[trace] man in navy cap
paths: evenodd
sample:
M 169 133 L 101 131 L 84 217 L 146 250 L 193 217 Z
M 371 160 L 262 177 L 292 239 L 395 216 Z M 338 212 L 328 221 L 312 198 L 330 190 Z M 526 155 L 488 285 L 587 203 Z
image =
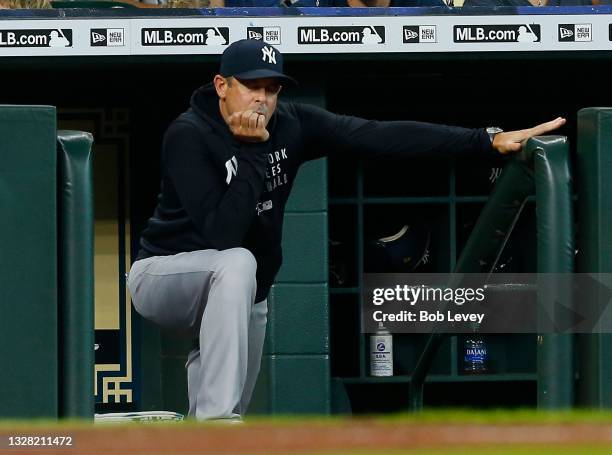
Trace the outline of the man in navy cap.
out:
M 162 184 L 157 207 L 141 237 L 139 255 L 130 272 L 128 283 L 136 310 L 144 317 L 166 328 L 194 337 L 199 343 L 188 355 L 189 415 L 199 419 L 223 419 L 239 422 L 246 411 L 259 370 L 265 333 L 268 293 L 282 262 L 281 239 L 284 208 L 301 163 L 333 153 L 352 159 L 359 156 L 382 158 L 388 157 L 470 153 L 483 157 L 519 151 L 527 138 L 553 130 L 566 123 L 562 117 L 530 129 L 503 133 L 498 129 L 469 129 L 406 121 L 380 122 L 333 114 L 317 107 L 295 103 L 276 103 L 282 86 L 296 82 L 283 73 L 283 57 L 277 49 L 261 41 L 241 40 L 230 45 L 223 53 L 220 70 L 212 82 L 195 91 L 188 109 L 169 126 L 162 144 Z

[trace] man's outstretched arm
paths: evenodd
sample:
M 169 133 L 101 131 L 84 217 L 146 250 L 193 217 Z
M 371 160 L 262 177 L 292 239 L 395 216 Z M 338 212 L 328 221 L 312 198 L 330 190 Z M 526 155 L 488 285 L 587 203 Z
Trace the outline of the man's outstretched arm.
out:
M 540 124 L 531 128 L 520 130 L 498 133 L 493 140 L 493 148 L 503 155 L 519 152 L 529 138 L 546 134 L 559 128 L 566 123 L 566 118 L 559 117 L 551 121 Z
M 476 129 L 409 121 L 383 121 L 367 120 L 362 118 L 335 114 L 320 108 L 308 105 L 295 105 L 303 134 L 306 150 L 305 160 L 333 154 L 369 158 L 444 156 L 470 154 L 484 157 L 510 153 L 519 151 L 526 140 L 532 136 L 545 134 L 558 128 L 566 122 L 561 118 L 527 129 L 500 133 L 495 136 L 493 143 L 484 128 Z

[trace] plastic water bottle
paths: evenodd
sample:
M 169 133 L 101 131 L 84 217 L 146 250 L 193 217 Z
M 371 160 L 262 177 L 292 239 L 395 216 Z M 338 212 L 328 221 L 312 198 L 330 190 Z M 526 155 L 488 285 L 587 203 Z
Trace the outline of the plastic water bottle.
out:
M 478 374 L 487 372 L 487 362 L 488 358 L 487 347 L 485 342 L 479 334 L 475 333 L 467 336 L 465 340 L 464 349 L 464 365 L 463 372 L 469 374 Z
M 383 377 L 386 376 L 393 376 L 393 342 L 391 333 L 385 328 L 382 322 L 379 322 L 378 330 L 370 336 L 370 372 L 371 376 Z

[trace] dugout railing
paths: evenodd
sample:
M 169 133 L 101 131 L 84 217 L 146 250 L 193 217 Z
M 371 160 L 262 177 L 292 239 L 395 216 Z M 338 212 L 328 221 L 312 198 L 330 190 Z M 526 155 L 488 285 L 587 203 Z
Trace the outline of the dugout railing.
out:
M 578 111 L 578 126 L 576 165 L 576 185 L 578 197 L 577 214 L 579 229 L 576 237 L 578 254 L 576 261 L 577 273 L 612 273 L 612 180 L 609 175 L 612 168 L 612 107 L 583 108 Z M 576 395 L 576 401 L 579 405 L 594 408 L 610 408 L 612 403 L 612 337 L 609 333 L 578 334 L 576 346 L 576 358 L 580 360 L 577 368 L 578 376 Z
M 493 273 L 502 251 L 514 229 L 529 198 L 535 191 L 537 228 L 537 273 L 560 274 L 574 271 L 574 240 L 572 206 L 572 179 L 567 138 L 559 136 L 545 136 L 529 139 L 523 152 L 506 166 L 479 218 L 456 264 L 454 273 Z M 537 402 L 539 408 L 566 408 L 573 406 L 573 361 L 572 334 L 538 334 L 537 353 Z M 424 383 L 434 358 L 448 333 L 434 332 L 429 337 L 411 376 L 409 391 L 410 410 L 420 410 L 423 406 Z M 564 291 L 565 284 L 546 281 L 540 285 L 546 286 L 546 292 L 538 292 L 538 299 L 558 299 Z
M 0 203 L 4 219 L 0 226 L 0 331 L 2 335 L 0 350 L 3 366 L 0 378 L 0 418 L 92 418 L 94 409 L 92 388 L 94 376 L 94 221 L 92 135 L 86 132 L 57 130 L 56 108 L 51 106 L 0 105 L 0 133 L 3 139 L 0 145 Z

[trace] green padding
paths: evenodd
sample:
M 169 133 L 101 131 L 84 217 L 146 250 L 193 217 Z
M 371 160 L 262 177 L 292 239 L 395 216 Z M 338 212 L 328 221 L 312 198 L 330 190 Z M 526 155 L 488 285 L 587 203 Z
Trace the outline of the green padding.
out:
M 261 414 L 329 414 L 331 408 L 330 387 L 329 355 L 265 355 L 262 360 L 261 370 L 248 413 Z
M 581 272 L 612 272 L 612 238 L 610 234 L 612 226 L 612 161 L 612 108 L 589 108 L 580 110 L 578 114 L 577 185 L 578 185 L 580 230 L 578 239 L 580 251 L 578 266 Z
M 569 162 L 569 145 L 566 137 L 556 136 L 546 136 L 529 139 L 526 148 L 534 151 L 534 161 L 536 192 L 536 211 L 538 227 L 538 273 L 564 273 L 573 271 L 574 251 L 574 240 L 572 200 L 572 180 Z
M 527 142 L 526 149 L 533 153 L 536 189 L 536 202 L 538 253 L 538 299 L 540 308 L 554 310 L 560 302 L 565 308 L 571 308 L 571 281 L 562 278 L 558 275 L 549 275 L 573 272 L 574 244 L 572 197 L 572 181 L 569 163 L 569 146 L 566 138 L 558 136 L 534 137 Z M 564 334 L 540 334 L 537 352 L 538 366 L 538 407 L 547 409 L 560 408 L 570 408 L 573 404 L 573 360 L 572 335 Z M 562 316 L 555 314 L 555 322 Z
M 578 255 L 577 271 L 581 273 L 612 273 L 612 108 L 588 108 L 578 111 L 577 181 L 579 230 L 577 240 Z M 612 407 L 612 334 L 595 334 L 579 336 L 579 375 L 580 379 L 578 392 L 579 404 L 590 407 Z
M 2 364 L 0 368 L 0 417 L 56 417 L 58 413 L 57 279 L 56 184 L 56 112 L 53 106 L 0 106 L 0 210 L 2 217 L 0 225 L 0 357 Z
M 281 283 L 325 283 L 328 279 L 328 220 L 326 211 L 308 213 L 286 213 L 284 220 L 283 237 L 283 264 L 275 281 Z
M 326 284 L 276 284 L 272 289 L 268 298 L 268 322 L 264 350 L 265 354 L 329 354 L 328 288 Z
M 94 383 L 94 315 L 93 243 L 93 222 L 94 218 L 92 156 L 91 148 L 93 140 L 91 134 L 77 131 L 58 131 L 57 140 L 59 179 L 59 245 L 60 251 L 59 262 L 60 272 L 59 305 L 61 360 L 60 395 L 60 416 L 65 417 L 93 417 L 94 405 L 93 387 Z
M 307 162 L 301 166 L 292 191 L 287 203 L 286 212 L 303 212 L 326 211 L 328 203 L 327 198 L 327 159 L 324 158 Z

